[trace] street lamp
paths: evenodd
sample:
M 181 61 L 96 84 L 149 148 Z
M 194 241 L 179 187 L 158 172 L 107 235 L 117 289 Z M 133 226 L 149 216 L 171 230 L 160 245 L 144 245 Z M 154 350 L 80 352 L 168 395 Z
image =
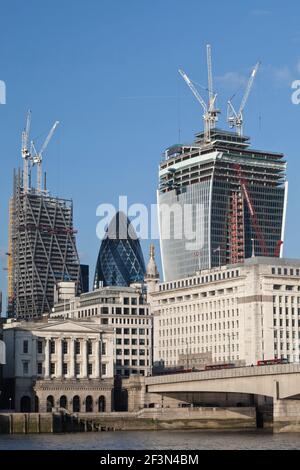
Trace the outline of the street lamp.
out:
M 9 410 L 13 409 L 12 408 L 12 398 L 9 398 Z

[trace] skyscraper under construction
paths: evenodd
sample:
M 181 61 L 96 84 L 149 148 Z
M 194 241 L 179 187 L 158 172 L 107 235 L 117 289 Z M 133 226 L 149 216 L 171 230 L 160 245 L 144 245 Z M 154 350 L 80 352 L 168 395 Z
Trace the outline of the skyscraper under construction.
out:
M 215 95 L 212 88 L 212 80 L 210 50 L 208 45 L 208 81 L 209 101 L 207 106 L 197 91 L 193 83 L 181 69 L 180 73 L 191 90 L 204 109 L 204 131 L 197 134 L 194 142 L 190 144 L 176 144 L 166 150 L 159 168 L 159 180 L 158 199 L 160 230 L 160 240 L 163 272 L 165 281 L 186 277 L 198 271 L 221 265 L 239 263 L 252 256 L 264 256 L 279 257 L 282 253 L 287 197 L 286 164 L 283 154 L 251 149 L 249 138 L 242 135 L 243 112 L 259 63 L 252 71 L 240 109 L 237 113 L 229 101 L 229 124 L 236 128 L 236 132 L 220 130 L 215 127 L 218 111 L 215 107 Z
M 45 187 L 41 189 L 41 169 L 42 155 L 53 133 L 53 127 L 40 152 L 33 155 L 27 148 L 29 125 L 27 121 L 27 127 L 23 134 L 23 142 L 22 153 L 24 161 L 23 172 L 14 173 L 14 187 L 13 196 L 10 203 L 10 216 L 9 239 L 10 252 L 8 269 L 9 289 L 9 315 L 26 319 L 38 317 L 44 313 L 50 312 L 53 305 L 54 287 L 57 282 L 63 280 L 71 280 L 76 282 L 77 290 L 80 291 L 80 265 L 75 242 L 75 231 L 73 227 L 73 206 L 72 201 L 51 196 Z M 37 188 L 32 187 L 30 183 L 31 170 L 35 163 L 38 167 L 37 177 Z

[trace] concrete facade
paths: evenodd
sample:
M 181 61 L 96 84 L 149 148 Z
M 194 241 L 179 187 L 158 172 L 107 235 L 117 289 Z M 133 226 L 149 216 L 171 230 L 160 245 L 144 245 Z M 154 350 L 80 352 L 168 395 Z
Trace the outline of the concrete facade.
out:
M 292 363 L 300 363 L 300 260 L 295 260 L 257 257 L 248 259 L 243 263 L 199 272 L 189 278 L 157 284 L 148 292 L 148 298 L 154 318 L 154 361 L 163 361 L 166 366 L 177 366 L 183 354 L 187 357 L 201 353 L 211 352 L 213 362 L 237 362 L 253 366 L 257 361 L 283 357 Z
M 4 380 L 14 380 L 14 402 L 16 411 L 51 411 L 54 407 L 59 407 L 74 411 L 87 411 L 86 407 L 94 411 L 102 411 L 108 407 L 111 411 L 113 380 L 113 329 L 89 321 L 73 320 L 68 319 L 33 323 L 12 321 L 4 326 L 4 338 L 7 348 L 7 362 L 4 368 Z M 85 403 L 88 397 L 88 405 Z
M 142 375 L 146 376 L 150 374 L 152 365 L 152 317 L 149 306 L 146 301 L 146 297 L 140 285 L 133 287 L 110 287 L 100 288 L 80 296 L 71 298 L 55 305 L 50 318 L 88 319 L 92 320 L 96 323 L 114 328 L 115 334 L 115 374 L 125 377 L 133 375 Z

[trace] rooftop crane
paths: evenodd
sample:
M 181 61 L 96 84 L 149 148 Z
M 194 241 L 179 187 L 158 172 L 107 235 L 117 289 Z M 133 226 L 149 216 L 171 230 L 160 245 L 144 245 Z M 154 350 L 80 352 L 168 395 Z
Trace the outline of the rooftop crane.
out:
M 216 95 L 214 94 L 213 87 L 212 61 L 211 54 L 211 45 L 207 43 L 206 49 L 207 47 L 207 61 L 208 83 L 208 96 L 209 94 L 208 110 L 210 121 L 210 129 L 215 128 L 216 123 L 218 119 L 218 115 L 221 111 L 215 108 Z
M 213 91 L 212 69 L 211 52 L 211 46 L 207 44 L 207 58 L 208 80 L 208 92 L 209 96 L 208 105 L 206 103 L 198 91 L 193 83 L 187 75 L 183 70 L 179 69 L 180 74 L 193 93 L 197 100 L 201 105 L 204 112 L 203 116 L 204 122 L 204 138 L 206 142 L 210 142 L 210 132 L 215 126 L 217 119 L 217 115 L 220 111 L 215 108 L 215 103 L 217 95 Z
M 37 165 L 37 191 L 40 192 L 42 191 L 42 164 L 43 154 L 47 147 L 56 129 L 59 124 L 59 121 L 56 121 L 52 127 L 41 148 L 39 152 L 38 153 L 36 149 L 33 141 L 31 142 L 31 146 L 34 152 L 34 156 L 32 158 L 32 166 Z
M 31 154 L 29 149 L 28 148 L 29 137 L 30 133 L 31 121 L 31 110 L 28 110 L 27 115 L 26 122 L 26 126 L 23 132 L 22 133 L 22 146 L 21 150 L 23 161 L 23 187 L 24 193 L 27 193 L 29 188 L 29 161 L 31 158 Z
M 260 65 L 260 62 L 257 62 L 250 75 L 245 92 L 240 105 L 238 112 L 237 113 L 231 101 L 232 100 L 228 100 L 228 108 L 227 119 L 229 124 L 231 128 L 236 128 L 238 135 L 242 136 L 243 132 L 243 112 L 249 97 L 250 92 L 252 88 L 254 80 Z

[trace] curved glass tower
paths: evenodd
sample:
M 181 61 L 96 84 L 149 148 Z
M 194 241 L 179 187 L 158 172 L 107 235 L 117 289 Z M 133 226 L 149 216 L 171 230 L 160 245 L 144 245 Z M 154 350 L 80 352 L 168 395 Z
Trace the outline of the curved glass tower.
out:
M 96 266 L 94 282 L 94 289 L 104 286 L 128 286 L 132 283 L 138 282 L 143 282 L 145 273 L 145 265 L 140 243 L 132 226 L 129 220 L 123 212 L 118 212 L 111 221 L 101 244 Z

